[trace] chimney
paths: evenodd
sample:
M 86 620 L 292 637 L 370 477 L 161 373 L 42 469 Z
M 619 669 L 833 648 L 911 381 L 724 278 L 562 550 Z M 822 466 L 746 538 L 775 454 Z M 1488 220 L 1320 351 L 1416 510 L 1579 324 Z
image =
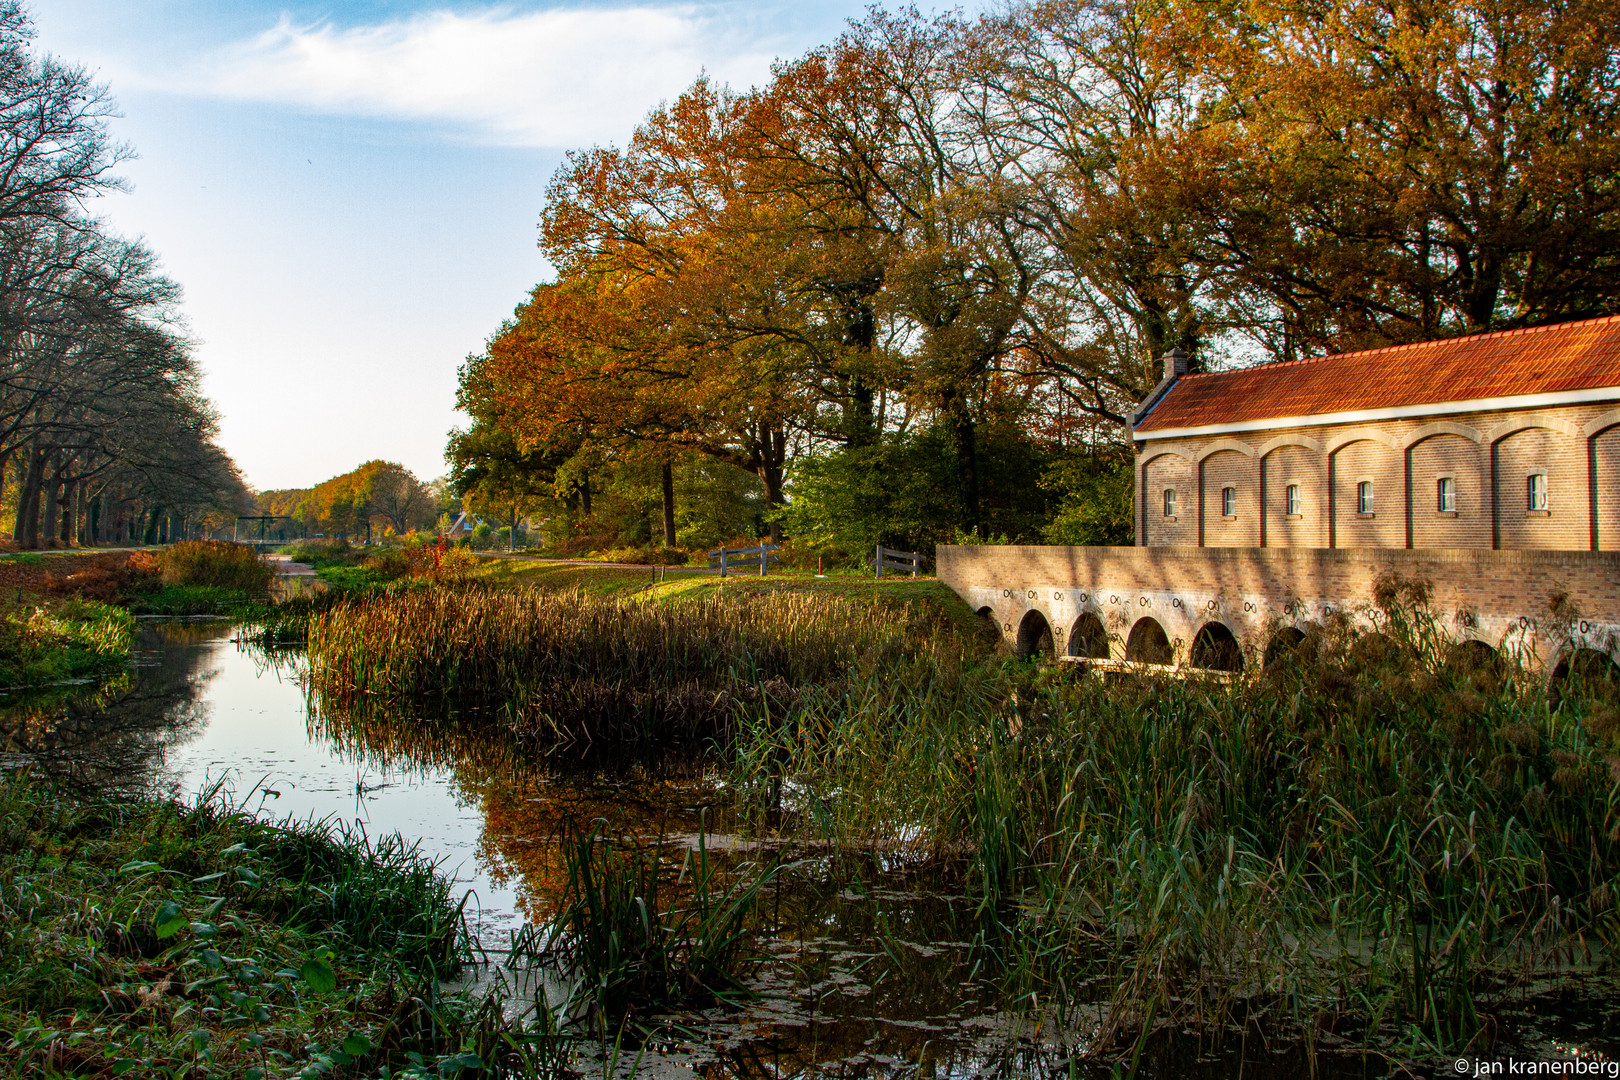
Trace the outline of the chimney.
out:
M 1176 379 L 1187 374 L 1189 370 L 1189 356 L 1179 348 L 1173 348 L 1162 355 L 1164 374 L 1164 379 L 1168 381 Z

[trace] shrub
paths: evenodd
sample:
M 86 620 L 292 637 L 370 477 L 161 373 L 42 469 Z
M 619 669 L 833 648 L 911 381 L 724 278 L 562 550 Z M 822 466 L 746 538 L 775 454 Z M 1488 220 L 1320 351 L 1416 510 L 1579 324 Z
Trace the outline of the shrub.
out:
M 158 557 L 162 580 L 165 585 L 202 586 L 241 590 L 250 595 L 262 595 L 268 592 L 275 571 L 249 546 L 228 541 L 200 540 L 179 542 L 164 550 Z
M 50 596 L 72 596 L 103 603 L 127 605 L 136 594 L 159 588 L 160 575 L 156 559 L 146 553 L 136 553 L 118 562 L 100 559 L 64 574 L 47 573 L 42 590 Z

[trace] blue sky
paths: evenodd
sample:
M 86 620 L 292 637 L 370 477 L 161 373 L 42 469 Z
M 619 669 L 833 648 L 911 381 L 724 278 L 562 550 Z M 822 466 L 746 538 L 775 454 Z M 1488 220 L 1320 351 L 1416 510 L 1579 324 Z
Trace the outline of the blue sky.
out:
M 544 187 L 566 148 L 622 142 L 646 111 L 678 93 L 703 70 L 739 88 L 767 78 L 769 63 L 833 38 L 861 3 L 566 4 L 269 3 L 206 0 L 33 0 L 39 48 L 97 71 L 121 105 L 114 132 L 140 155 L 122 168 L 132 190 L 100 199 L 90 209 L 125 235 L 143 236 L 186 291 L 185 310 L 212 397 L 223 416 L 223 442 L 258 489 L 310 485 L 374 457 L 400 461 L 426 479 L 442 474 L 445 434 L 459 419 L 453 409 L 456 369 L 549 271 L 535 246 Z

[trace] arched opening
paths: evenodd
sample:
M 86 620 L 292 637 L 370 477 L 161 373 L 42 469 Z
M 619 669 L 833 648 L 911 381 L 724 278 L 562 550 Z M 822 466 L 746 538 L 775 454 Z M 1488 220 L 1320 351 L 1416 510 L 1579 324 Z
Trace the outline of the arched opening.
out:
M 1568 696 L 1614 700 L 1620 697 L 1620 667 L 1607 653 L 1587 648 L 1576 648 L 1559 661 L 1552 674 L 1552 703 L 1555 708 Z
M 976 615 L 982 619 L 989 621 L 993 621 L 994 615 L 994 611 L 992 607 L 987 605 L 982 607 L 977 610 Z
M 1475 670 L 1495 673 L 1500 670 L 1501 660 L 1497 650 L 1485 642 L 1475 639 L 1469 639 L 1448 647 L 1446 655 L 1447 662 L 1454 667 L 1471 671 Z
M 1467 682 L 1483 690 L 1492 691 L 1499 689 L 1506 673 L 1499 652 L 1486 642 L 1475 639 L 1469 639 L 1452 645 L 1447 649 L 1445 658 L 1447 665 Z
M 1244 662 L 1241 648 L 1231 630 L 1220 622 L 1209 622 L 1202 627 L 1194 638 L 1190 657 L 1192 665 L 1196 667 L 1235 672 L 1243 670 Z
M 1151 617 L 1143 617 L 1131 628 L 1126 647 L 1126 660 L 1134 662 L 1168 664 L 1173 662 L 1173 649 L 1166 633 L 1157 620 Z
M 1106 629 L 1102 621 L 1096 614 L 1088 612 L 1081 615 L 1072 628 L 1069 636 L 1068 651 L 1069 656 L 1097 659 L 1108 659 L 1110 655 L 1109 641 Z
M 1303 631 L 1295 627 L 1282 627 L 1272 638 L 1266 648 L 1262 661 L 1263 669 L 1271 670 L 1300 659 L 1300 651 L 1306 637 Z
M 1050 656 L 1055 653 L 1054 637 L 1047 619 L 1041 612 L 1032 609 L 1024 616 L 1019 625 L 1017 637 L 1016 655 L 1021 659 L 1040 654 Z

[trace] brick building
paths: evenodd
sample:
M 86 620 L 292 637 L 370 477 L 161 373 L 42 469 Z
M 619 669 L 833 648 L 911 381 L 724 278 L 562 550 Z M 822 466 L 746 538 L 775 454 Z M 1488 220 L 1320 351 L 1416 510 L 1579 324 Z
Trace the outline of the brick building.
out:
M 1167 354 L 1164 379 L 1133 417 L 1137 488 L 1137 543 L 1142 546 L 1586 550 L 1620 550 L 1620 318 L 1613 317 L 1206 374 L 1188 374 L 1185 355 Z
M 1124 548 L 939 546 L 938 574 L 1023 652 L 1045 648 L 1074 659 L 1243 667 L 1337 611 L 1366 613 L 1374 580 L 1389 575 L 1426 581 L 1447 634 L 1460 645 L 1509 652 L 1555 675 L 1582 652 L 1620 661 L 1620 317 L 1205 374 L 1188 374 L 1184 355 L 1167 355 L 1164 379 L 1133 417 L 1136 464 L 1136 546 Z

